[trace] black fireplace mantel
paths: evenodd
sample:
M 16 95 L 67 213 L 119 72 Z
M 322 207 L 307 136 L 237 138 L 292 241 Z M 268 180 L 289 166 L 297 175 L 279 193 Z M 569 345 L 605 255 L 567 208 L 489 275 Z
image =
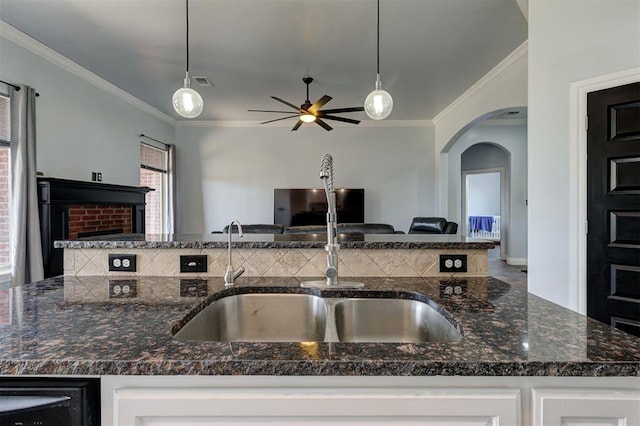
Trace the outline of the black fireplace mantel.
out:
M 41 232 L 45 277 L 49 277 L 63 274 L 63 254 L 62 249 L 55 249 L 52 244 L 57 240 L 64 240 L 69 238 L 69 207 L 76 205 L 119 205 L 132 207 L 132 233 L 145 233 L 145 195 L 152 189 L 147 187 L 139 187 L 80 181 L 56 178 L 38 177 L 38 195 L 41 226 Z
M 40 202 L 45 202 L 53 204 L 106 204 L 145 205 L 145 194 L 151 190 L 150 188 L 98 183 L 55 178 L 48 178 L 40 177 L 38 180 L 39 198 Z

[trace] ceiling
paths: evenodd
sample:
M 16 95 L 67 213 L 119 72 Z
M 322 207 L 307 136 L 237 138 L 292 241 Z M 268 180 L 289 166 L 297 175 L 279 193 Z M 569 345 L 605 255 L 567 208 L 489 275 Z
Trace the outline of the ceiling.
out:
M 376 0 L 190 0 L 190 75 L 208 77 L 216 86 L 200 87 L 194 81 L 191 85 L 203 95 L 205 108 L 198 120 L 238 120 L 261 121 L 277 118 L 277 114 L 250 112 L 246 109 L 287 109 L 269 96 L 277 96 L 296 104 L 303 104 L 306 95 L 302 76 L 309 75 L 315 78 L 309 89 L 312 103 L 326 93 L 334 98 L 325 108 L 362 106 L 365 97 L 374 87 L 376 72 Z M 394 97 L 394 108 L 389 120 L 421 120 L 433 118 L 527 39 L 527 24 L 515 0 L 380 0 L 380 68 L 383 87 Z M 166 114 L 179 119 L 171 105 L 172 93 L 182 85 L 186 65 L 184 0 L 0 0 L 0 19 Z M 346 114 L 354 118 L 365 117 L 363 112 Z

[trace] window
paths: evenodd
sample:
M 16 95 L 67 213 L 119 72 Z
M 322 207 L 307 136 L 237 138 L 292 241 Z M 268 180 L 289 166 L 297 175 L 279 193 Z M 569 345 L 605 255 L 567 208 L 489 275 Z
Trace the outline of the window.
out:
M 10 139 L 9 97 L 0 92 L 0 273 L 7 272 L 10 266 L 10 245 L 9 232 L 10 230 L 9 217 L 10 163 L 9 141 Z
M 146 203 L 145 226 L 145 232 L 148 234 L 161 234 L 166 233 L 165 222 L 167 207 L 167 184 L 168 162 L 168 151 L 145 143 L 140 143 L 140 182 L 141 186 L 146 186 L 154 189 L 147 193 L 145 199 Z

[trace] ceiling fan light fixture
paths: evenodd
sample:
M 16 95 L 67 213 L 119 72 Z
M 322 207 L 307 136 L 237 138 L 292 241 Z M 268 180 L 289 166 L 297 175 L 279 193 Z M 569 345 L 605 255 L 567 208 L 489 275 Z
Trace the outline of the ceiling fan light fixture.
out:
M 199 116 L 203 110 L 203 100 L 200 94 L 190 87 L 190 79 L 188 71 L 184 81 L 184 86 L 176 91 L 173 96 L 172 101 L 175 111 L 181 116 L 185 118 L 195 118 Z
M 176 91 L 173 95 L 172 99 L 172 103 L 175 110 L 179 115 L 185 118 L 196 118 L 203 112 L 203 100 L 201 96 L 198 92 L 191 88 L 191 81 L 189 71 L 189 4 L 189 0 L 186 0 L 186 72 L 184 82 L 184 86 Z
M 366 98 L 364 104 L 365 113 L 372 119 L 377 120 L 381 120 L 387 117 L 391 112 L 393 108 L 393 98 L 389 93 L 381 88 L 381 83 L 379 73 L 376 82 L 376 87 Z
M 302 79 L 306 86 L 306 101 L 299 106 L 272 95 L 271 98 L 287 106 L 295 111 L 295 114 L 262 122 L 261 124 L 266 124 L 288 119 L 295 118 L 297 122 L 290 131 L 296 131 L 305 123 L 315 123 L 327 131 L 334 130 L 331 126 L 324 121 L 327 120 L 333 120 L 353 124 L 359 124 L 361 120 L 338 116 L 334 114 L 342 113 L 364 111 L 364 106 L 342 108 L 322 109 L 333 97 L 325 95 L 312 104 L 309 99 L 309 86 L 313 81 L 313 77 L 306 76 Z M 253 112 L 282 113 L 286 114 L 290 111 L 272 110 L 259 110 L 249 109 Z
M 316 116 L 312 114 L 306 113 L 307 114 L 303 114 L 300 116 L 300 120 L 306 123 L 310 123 L 315 121 L 316 120 Z
M 368 117 L 375 120 L 381 120 L 387 117 L 391 112 L 393 108 L 393 100 L 390 94 L 381 88 L 380 69 L 380 0 L 377 0 L 377 74 L 375 88 L 366 98 L 364 104 L 364 110 Z

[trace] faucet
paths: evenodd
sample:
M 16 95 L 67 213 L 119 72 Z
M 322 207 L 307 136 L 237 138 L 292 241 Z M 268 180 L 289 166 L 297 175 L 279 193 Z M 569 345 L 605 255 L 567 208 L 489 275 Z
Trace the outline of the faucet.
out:
M 225 287 L 230 287 L 234 286 L 236 277 L 237 278 L 245 272 L 245 268 L 242 266 L 235 272 L 232 265 L 232 243 L 233 225 L 236 224 L 238 228 L 240 238 L 244 237 L 243 236 L 243 232 L 241 224 L 236 220 L 232 220 L 229 226 L 228 231 L 228 264 L 227 269 L 225 273 L 224 278 Z
M 326 216 L 327 220 L 327 243 L 325 247 L 327 254 L 326 268 L 325 273 L 327 286 L 331 286 L 337 284 L 338 278 L 338 251 L 340 247 L 337 241 L 337 225 L 336 198 L 334 184 L 334 174 L 333 159 L 331 155 L 327 153 L 323 157 L 320 172 L 320 177 L 323 182 L 325 193 L 327 199 L 328 209 Z
M 323 182 L 328 206 L 328 210 L 326 215 L 327 221 L 327 243 L 324 248 L 327 253 L 325 275 L 326 281 L 310 281 L 301 283 L 301 287 L 325 287 L 356 288 L 363 287 L 365 284 L 358 282 L 343 282 L 338 280 L 338 253 L 340 246 L 337 240 L 337 226 L 336 197 L 334 185 L 334 170 L 333 159 L 331 155 L 327 153 L 323 156 L 320 169 L 320 177 Z

